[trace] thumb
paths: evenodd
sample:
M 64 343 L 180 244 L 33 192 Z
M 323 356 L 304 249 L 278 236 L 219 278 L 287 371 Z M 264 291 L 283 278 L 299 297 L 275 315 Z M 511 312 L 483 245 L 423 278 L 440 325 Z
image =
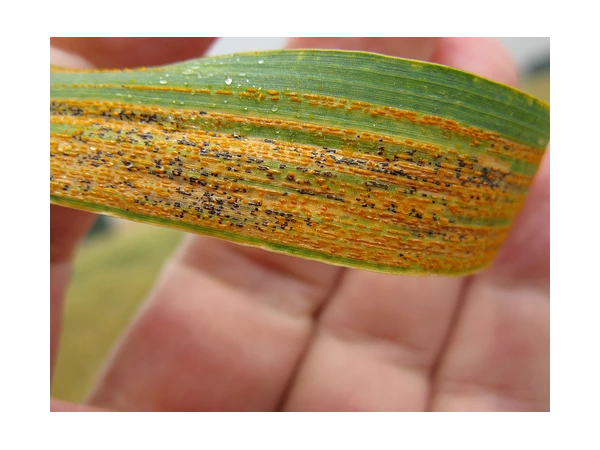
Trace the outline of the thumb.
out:
M 71 276 L 73 255 L 78 243 L 90 228 L 94 221 L 96 216 L 90 213 L 57 206 L 51 204 L 50 209 L 50 275 L 51 279 L 50 290 L 50 348 L 51 364 L 50 371 L 52 376 L 57 353 L 65 293 Z M 91 68 L 90 64 L 81 58 L 58 50 L 51 50 L 51 65 L 73 68 Z

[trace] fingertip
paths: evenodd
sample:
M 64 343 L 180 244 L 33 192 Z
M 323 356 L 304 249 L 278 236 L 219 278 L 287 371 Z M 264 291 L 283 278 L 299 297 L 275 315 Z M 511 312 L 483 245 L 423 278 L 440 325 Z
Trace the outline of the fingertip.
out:
M 505 242 L 487 274 L 499 280 L 507 280 L 511 285 L 524 284 L 532 285 L 539 288 L 546 293 L 549 289 L 550 271 L 550 146 L 548 146 L 521 210 L 515 220 Z
M 65 68 L 74 69 L 90 69 L 94 68 L 92 63 L 81 56 L 59 48 L 50 47 L 50 64 L 54 66 Z
M 518 73 L 516 65 L 507 49 L 497 40 L 493 38 L 469 38 L 447 37 L 440 39 L 432 55 L 432 62 L 456 68 L 465 71 L 470 72 L 497 82 L 512 86 L 518 86 Z
M 91 37 L 89 38 L 51 38 L 51 46 L 63 50 L 87 60 L 99 68 L 112 68 L 149 66 L 167 64 L 201 56 L 210 46 L 216 38 L 210 37 L 186 38 L 163 38 L 141 37 L 130 38 L 116 37 L 109 38 Z
M 439 38 L 419 37 L 404 37 L 388 38 L 366 37 L 295 37 L 288 40 L 286 44 L 286 48 L 310 48 L 366 51 L 404 58 L 422 60 L 428 60 L 436 47 Z
M 97 216 L 95 214 L 88 212 L 55 205 L 51 205 L 50 212 L 50 236 L 51 262 L 58 262 L 70 260 L 76 247 L 80 240 L 91 227 Z

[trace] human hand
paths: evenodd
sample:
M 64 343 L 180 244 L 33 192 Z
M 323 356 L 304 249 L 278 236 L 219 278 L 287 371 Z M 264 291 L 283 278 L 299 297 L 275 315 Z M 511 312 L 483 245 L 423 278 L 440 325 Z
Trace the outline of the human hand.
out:
M 85 405 L 75 405 L 52 398 L 52 410 L 304 410 L 549 410 L 549 156 L 547 152 L 523 208 L 491 269 L 463 278 L 396 276 L 335 267 L 201 236 L 189 236 L 166 266 L 153 292 L 117 346 Z M 291 39 L 289 46 L 363 50 L 442 63 L 508 84 L 517 83 L 516 69 L 507 54 L 495 41 L 487 39 L 329 38 Z M 198 56 L 210 45 L 210 39 L 137 40 L 125 39 L 55 39 L 51 44 L 64 48 L 101 67 L 163 64 Z M 79 241 L 95 220 L 92 214 L 51 205 L 51 362 L 55 361 L 63 299 L 69 277 L 72 258 Z

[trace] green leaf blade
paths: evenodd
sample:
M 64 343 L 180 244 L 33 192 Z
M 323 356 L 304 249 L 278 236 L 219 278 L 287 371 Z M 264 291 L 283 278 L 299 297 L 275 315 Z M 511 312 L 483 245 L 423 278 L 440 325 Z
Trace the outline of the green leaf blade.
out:
M 132 71 L 55 71 L 51 75 L 51 201 L 193 231 L 273 250 L 347 266 L 396 273 L 466 273 L 482 268 L 493 258 L 521 205 L 549 138 L 549 113 L 547 105 L 513 89 L 445 67 L 363 53 L 327 51 L 280 51 L 202 59 L 165 67 Z

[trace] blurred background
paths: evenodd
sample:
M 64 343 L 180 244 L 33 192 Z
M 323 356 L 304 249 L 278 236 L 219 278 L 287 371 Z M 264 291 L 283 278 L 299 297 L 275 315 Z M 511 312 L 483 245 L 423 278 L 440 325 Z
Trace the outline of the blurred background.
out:
M 71 401 L 81 401 L 92 386 L 108 353 L 152 287 L 161 267 L 183 236 L 182 232 L 101 216 L 83 242 L 75 262 L 73 279 L 66 300 L 63 326 L 55 374 L 52 387 L 52 396 Z M 549 102 L 550 98 L 550 38 L 498 38 L 512 54 L 521 75 L 520 89 Z M 221 38 L 208 50 L 211 55 L 246 51 L 265 50 L 283 48 L 287 37 L 268 38 Z

